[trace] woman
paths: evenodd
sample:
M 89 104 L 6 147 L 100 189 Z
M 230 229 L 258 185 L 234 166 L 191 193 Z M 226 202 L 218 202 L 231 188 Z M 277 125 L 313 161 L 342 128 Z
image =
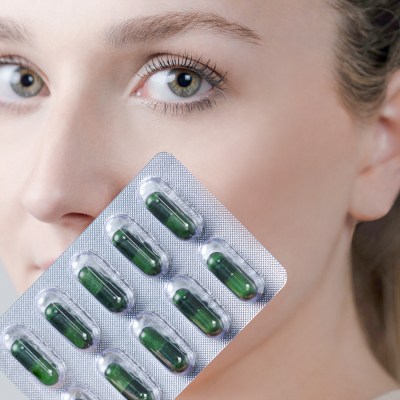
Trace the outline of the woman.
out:
M 74 1 L 50 2 L 0 1 L 0 114 L 1 155 L 0 256 L 20 293 L 34 281 L 158 151 L 171 151 L 257 237 L 288 270 L 288 283 L 284 289 L 178 399 L 357 399 L 399 399 L 400 356 L 399 349 L 399 303 L 394 290 L 399 281 L 398 262 L 398 220 L 399 206 L 393 207 L 400 190 L 400 4 L 398 0 L 301 0 L 237 2 L 199 0 L 193 7 L 180 0 L 170 0 L 167 5 L 146 0 L 122 1 Z

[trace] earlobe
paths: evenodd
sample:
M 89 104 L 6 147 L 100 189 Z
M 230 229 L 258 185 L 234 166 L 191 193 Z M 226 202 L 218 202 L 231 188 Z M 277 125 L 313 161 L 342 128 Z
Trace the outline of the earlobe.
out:
M 356 179 L 351 203 L 350 212 L 351 216 L 357 221 L 369 221 L 379 219 L 389 212 L 400 191 L 400 69 L 389 80 L 387 88 L 385 100 L 381 107 L 377 118 L 366 134 L 373 135 L 372 140 L 372 145 L 368 147 L 370 155 L 366 164 L 361 167 Z

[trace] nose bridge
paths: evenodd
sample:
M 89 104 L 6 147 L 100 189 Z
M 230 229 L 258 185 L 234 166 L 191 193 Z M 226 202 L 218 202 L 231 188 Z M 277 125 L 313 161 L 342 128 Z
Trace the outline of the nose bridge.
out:
M 91 111 L 96 107 L 86 100 L 85 107 L 80 100 L 72 96 L 68 97 L 52 103 L 40 131 L 40 141 L 35 160 L 25 182 L 22 193 L 22 202 L 27 211 L 36 218 L 44 222 L 54 222 L 67 214 L 83 214 L 94 216 L 98 214 L 105 206 L 104 202 L 113 194 L 112 181 L 102 167 L 101 156 L 98 152 L 97 141 L 101 144 L 102 140 L 96 140 L 96 135 L 102 135 L 101 120 Z

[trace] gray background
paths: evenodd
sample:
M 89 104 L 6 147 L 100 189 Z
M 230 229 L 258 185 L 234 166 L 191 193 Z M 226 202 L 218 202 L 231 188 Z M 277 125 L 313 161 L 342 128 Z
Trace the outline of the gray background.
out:
M 16 301 L 19 296 L 17 295 L 9 278 L 3 267 L 0 262 L 0 316 Z M 17 400 L 26 400 L 26 398 L 4 375 L 0 373 L 0 385 L 1 397 L 2 399 Z

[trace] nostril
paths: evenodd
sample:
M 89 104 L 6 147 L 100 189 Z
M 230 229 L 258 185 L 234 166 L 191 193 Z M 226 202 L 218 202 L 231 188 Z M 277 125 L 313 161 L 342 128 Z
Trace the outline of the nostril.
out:
M 95 218 L 97 216 L 91 216 L 86 214 L 78 213 L 70 213 L 63 215 L 60 220 L 60 224 L 61 224 L 66 227 L 72 228 L 75 232 L 79 232 L 80 233 L 88 227 Z

